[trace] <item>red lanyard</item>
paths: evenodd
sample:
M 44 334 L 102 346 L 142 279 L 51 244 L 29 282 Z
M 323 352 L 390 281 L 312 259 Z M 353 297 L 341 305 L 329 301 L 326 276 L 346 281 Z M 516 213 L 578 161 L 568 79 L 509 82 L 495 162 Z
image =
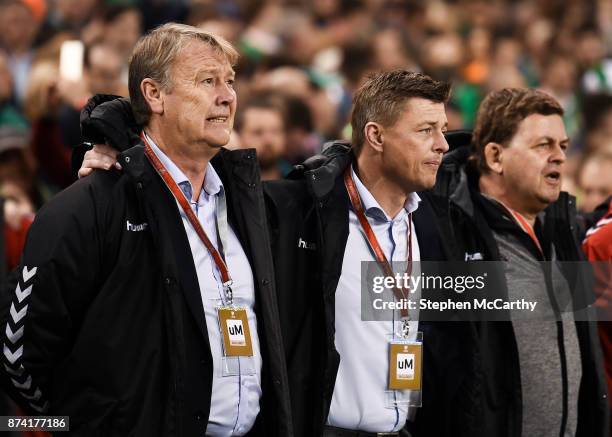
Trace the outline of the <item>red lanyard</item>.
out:
M 382 265 L 385 275 L 393 277 L 394 273 L 366 217 L 364 208 L 351 174 L 351 166 L 348 166 L 344 174 L 344 181 L 353 208 L 358 218 L 364 232 L 369 245 L 375 256 L 377 262 Z M 412 270 L 412 212 L 408 216 L 408 222 L 409 226 L 408 233 L 408 251 L 407 268 L 406 273 L 411 276 Z M 393 287 L 393 291 L 396 299 L 401 300 L 407 298 L 405 293 L 397 287 Z M 403 307 L 399 310 L 402 318 L 409 319 L 408 309 Z
M 229 299 L 231 300 L 231 289 L 232 281 L 226 264 L 222 256 L 214 246 L 209 239 L 192 209 L 189 202 L 184 195 L 163 164 L 159 159 L 152 149 L 143 131 L 141 137 L 145 146 L 145 154 L 170 191 L 179 203 L 186 215 L 190 223 L 196 232 L 198 236 L 209 252 L 221 274 L 224 287 Z

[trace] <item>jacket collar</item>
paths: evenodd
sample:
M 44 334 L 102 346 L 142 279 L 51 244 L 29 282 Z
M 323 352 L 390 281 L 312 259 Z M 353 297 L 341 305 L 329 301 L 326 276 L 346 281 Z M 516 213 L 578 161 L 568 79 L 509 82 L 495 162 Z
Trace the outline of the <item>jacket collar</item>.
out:
M 478 176 L 471 171 L 467 165 L 470 152 L 468 144 L 457 148 L 445 156 L 437 176 L 436 185 L 433 190 L 435 195 L 444 196 L 448 197 L 449 201 L 458 207 L 469 217 L 473 219 L 475 214 L 473 197 L 474 193 L 478 192 Z
M 354 163 L 351 167 L 351 174 L 364 208 L 366 216 L 371 217 L 384 222 L 389 222 L 401 219 L 403 217 L 407 214 L 413 213 L 418 207 L 419 203 L 421 200 L 417 193 L 410 193 L 407 197 L 403 209 L 404 212 L 400 211 L 400 214 L 394 218 L 389 217 L 379 203 L 363 183 L 355 171 Z
M 219 152 L 210 162 L 219 176 L 221 185 L 229 184 L 228 178 L 236 177 L 241 182 L 250 187 L 259 182 L 259 175 L 255 153 L 255 149 L 228 150 L 222 147 Z M 144 146 L 142 142 L 130 148 L 118 156 L 118 160 L 122 165 L 125 172 L 137 183 L 148 185 L 155 173 L 144 153 Z M 232 168 L 235 170 L 231 172 L 227 170 Z
M 192 201 L 193 188 L 188 178 L 184 173 L 170 158 L 164 151 L 159 148 L 153 139 L 148 136 L 145 131 L 144 134 L 154 153 L 162 163 L 172 178 L 183 192 L 188 201 Z M 223 185 L 212 164 L 210 162 L 207 164 L 205 178 L 201 187 L 204 192 L 209 195 L 216 195 L 223 189 Z M 199 195 L 202 196 L 203 192 Z

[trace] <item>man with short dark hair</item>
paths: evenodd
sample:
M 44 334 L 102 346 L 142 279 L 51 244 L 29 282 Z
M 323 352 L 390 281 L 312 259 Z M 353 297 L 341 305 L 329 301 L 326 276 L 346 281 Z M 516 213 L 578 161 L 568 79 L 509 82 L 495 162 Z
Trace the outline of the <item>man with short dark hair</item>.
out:
M 290 181 L 271 182 L 266 187 L 272 228 L 274 252 L 282 255 L 275 266 L 279 290 L 292 290 L 291 294 L 279 293 L 279 305 L 284 308 L 295 302 L 298 307 L 289 317 L 306 320 L 300 330 L 293 328 L 290 320 L 281 318 L 286 344 L 297 343 L 304 347 L 292 347 L 297 357 L 305 348 L 321 358 L 311 376 L 300 373 L 299 362 L 288 359 L 290 379 L 297 374 L 310 381 L 312 386 L 292 384 L 293 402 L 313 399 L 304 406 L 313 418 L 303 424 L 311 431 L 304 435 L 351 436 L 398 435 L 408 421 L 413 420 L 416 410 L 407 403 L 388 401 L 399 393 L 389 388 L 389 343 L 404 325 L 412 336 L 419 329 L 418 312 L 384 321 L 362 321 L 360 312 L 361 262 L 378 260 L 371 249 L 374 239 L 390 263 L 443 258 L 435 231 L 430 227 L 434 220 L 427 205 L 422 205 L 416 192 L 434 186 L 438 167 L 448 147 L 445 137 L 447 122 L 444 107 L 450 92 L 450 86 L 419 73 L 397 70 L 371 76 L 355 94 L 352 123 L 354 142 L 351 149 L 347 143 L 333 143 L 320 156 L 310 159 L 290 176 Z M 298 280 L 285 272 L 300 272 Z M 312 296 L 312 289 L 320 290 L 321 297 Z M 312 345 L 303 337 L 312 332 Z M 357 205 L 360 201 L 363 211 Z
M 261 173 L 261 180 L 277 180 L 285 176 L 283 172 L 288 165 L 283 166 L 282 158 L 286 149 L 286 136 L 284 115 L 280 104 L 262 97 L 256 97 L 246 102 L 238 111 L 235 128 L 240 138 L 241 148 L 252 148 L 256 150 Z
M 583 213 L 591 213 L 612 194 L 612 153 L 599 152 L 595 152 L 584 157 L 578 169 L 576 180 L 580 193 L 578 208 Z
M 607 436 L 608 414 L 601 356 L 594 323 L 574 320 L 572 310 L 583 309 L 592 302 L 588 277 L 575 268 L 573 273 L 560 262 L 583 260 L 577 240 L 575 200 L 561 190 L 561 180 L 569 141 L 562 121 L 563 109 L 553 98 L 543 92 L 526 89 L 503 89 L 489 94 L 480 106 L 472 140 L 472 149 L 461 147 L 446 156 L 432 198 L 445 212 L 446 218 L 440 227 L 450 229 L 457 252 L 455 256 L 462 260 L 505 261 L 502 279 L 487 291 L 507 301 L 522 299 L 539 303 L 534 320 L 514 320 L 507 322 L 483 322 L 478 325 L 479 345 L 475 353 L 480 371 L 474 375 L 473 385 L 487 393 L 479 407 L 482 414 L 482 435 L 498 435 L 503 430 L 510 436 L 560 435 Z

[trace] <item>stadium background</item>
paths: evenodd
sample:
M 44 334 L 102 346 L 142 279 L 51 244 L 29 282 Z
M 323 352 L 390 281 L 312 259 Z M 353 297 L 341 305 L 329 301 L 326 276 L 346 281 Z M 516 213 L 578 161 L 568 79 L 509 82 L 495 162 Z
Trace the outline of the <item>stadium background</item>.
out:
M 89 97 L 97 93 L 127 95 L 127 65 L 131 50 L 142 33 L 169 20 L 192 24 L 222 35 L 237 46 L 242 56 L 236 68 L 239 109 L 264 96 L 275 102 L 283 116 L 282 152 L 274 158 L 282 171 L 319 151 L 326 140 L 350 137 L 349 117 L 352 93 L 370 72 L 400 68 L 416 70 L 453 83 L 453 95 L 448 107 L 449 129 L 472 128 L 480 101 L 487 92 L 504 87 L 531 87 L 543 89 L 558 99 L 566 111 L 565 121 L 571 144 L 563 187 L 577 196 L 581 210 L 590 211 L 596 203 L 612 193 L 612 2 L 608 0 L 541 1 L 467 0 L 444 1 L 392 0 L 166 0 L 130 1 L 70 0 L 0 0 L 0 197 L 4 199 L 4 239 L 8 269 L 16 265 L 28 225 L 43 203 L 74 180 L 70 163 L 72 147 L 80 143 L 79 112 Z M 83 78 L 74 82 L 59 78 L 59 55 L 62 42 L 78 38 L 86 46 Z M 228 147 L 248 147 L 239 134 L 235 133 Z

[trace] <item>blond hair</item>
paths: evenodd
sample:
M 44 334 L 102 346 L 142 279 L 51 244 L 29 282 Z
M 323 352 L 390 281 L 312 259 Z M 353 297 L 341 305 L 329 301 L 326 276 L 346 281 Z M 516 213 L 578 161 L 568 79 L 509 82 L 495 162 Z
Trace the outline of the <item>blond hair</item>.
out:
M 206 43 L 219 54 L 225 56 L 231 65 L 235 65 L 239 56 L 237 51 L 228 41 L 221 37 L 193 26 L 175 23 L 168 23 L 156 28 L 139 40 L 134 49 L 129 64 L 129 78 L 128 82 L 130 99 L 136 121 L 141 125 L 146 125 L 150 119 L 151 111 L 139 87 L 145 78 L 153 79 L 160 85 L 163 90 L 170 90 L 172 86 L 172 80 L 170 76 L 170 70 L 180 52 L 192 41 L 200 41 Z

